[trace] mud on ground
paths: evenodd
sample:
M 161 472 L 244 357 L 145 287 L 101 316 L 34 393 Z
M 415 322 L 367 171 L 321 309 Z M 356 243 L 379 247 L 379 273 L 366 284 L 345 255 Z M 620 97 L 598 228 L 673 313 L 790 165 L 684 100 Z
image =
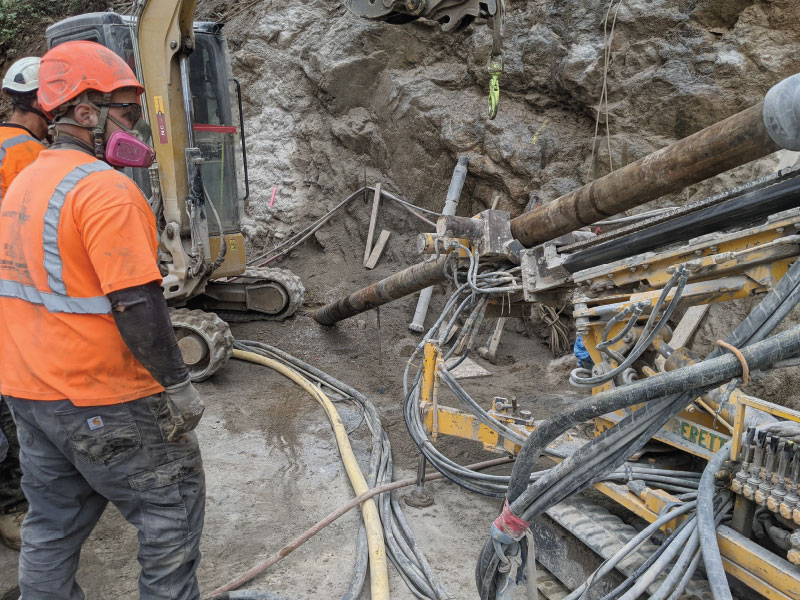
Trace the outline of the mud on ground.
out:
M 292 382 L 266 368 L 232 360 L 208 381 L 197 385 L 209 407 L 198 429 L 207 474 L 208 504 L 199 577 L 204 594 L 254 565 L 352 497 L 352 490 L 343 469 L 329 423 L 316 402 Z M 303 313 L 285 322 L 252 322 L 232 326 L 235 337 L 273 344 L 322 369 L 366 394 L 377 408 L 392 443 L 396 480 L 416 473 L 417 455 L 402 418 L 401 374 L 406 361 L 419 337 L 407 329 L 416 302 L 412 297 L 381 308 L 381 364 L 377 363 L 378 341 L 375 310 L 325 329 Z M 390 239 L 386 255 L 372 273 L 362 267 L 363 249 L 359 235 L 349 236 L 346 231 L 364 231 L 370 207 L 360 201 L 349 211 L 335 218 L 324 228 L 328 249 L 315 242 L 306 244 L 280 265 L 300 274 L 308 290 L 303 312 L 403 267 L 413 226 L 403 221 L 409 213 L 386 205 L 378 225 L 409 230 Z M 406 508 L 406 515 L 428 560 L 450 593 L 460 599 L 474 596 L 474 561 L 500 506 L 499 501 L 470 493 L 441 480 L 428 485 L 436 503 L 427 509 Z M 495 377 L 464 380 L 465 388 L 486 407 L 499 389 L 541 418 L 564 406 L 574 394 L 563 390 L 564 373 L 548 373 L 550 351 L 524 324 L 511 322 L 500 344 L 498 366 L 478 359 Z M 251 587 L 277 592 L 296 600 L 340 597 L 350 580 L 359 514 L 351 511 L 255 581 Z M 84 546 L 78 578 L 89 598 L 137 598 L 136 532 L 112 506 Z M 471 442 L 444 438 L 437 444 L 446 455 L 463 464 L 497 457 Z M 338 406 L 347 429 L 359 426 L 350 438 L 361 461 L 369 455 L 369 434 L 356 411 L 346 403 Z M 15 582 L 16 553 L 0 547 L 0 582 Z M 392 597 L 402 600 L 414 598 L 392 567 L 390 574 Z M 479 341 L 483 342 L 491 333 L 495 321 L 485 322 Z M 440 306 L 444 297 L 441 288 L 434 296 L 434 305 Z M 456 400 L 443 394 L 441 400 L 457 407 Z M 361 598 L 369 598 L 368 584 Z

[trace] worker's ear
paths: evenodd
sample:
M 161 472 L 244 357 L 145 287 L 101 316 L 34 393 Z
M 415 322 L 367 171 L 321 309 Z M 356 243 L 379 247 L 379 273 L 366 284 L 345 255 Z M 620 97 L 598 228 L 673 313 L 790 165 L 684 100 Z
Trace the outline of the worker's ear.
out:
M 76 122 L 85 127 L 93 127 L 99 123 L 99 117 L 96 109 L 92 108 L 89 104 L 79 103 L 74 108 L 74 117 Z

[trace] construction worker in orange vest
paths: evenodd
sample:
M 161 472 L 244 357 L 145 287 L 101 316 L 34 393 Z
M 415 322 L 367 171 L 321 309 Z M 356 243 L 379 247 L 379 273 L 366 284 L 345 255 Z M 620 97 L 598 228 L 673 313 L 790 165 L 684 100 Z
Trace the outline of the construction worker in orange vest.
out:
M 9 119 L 0 124 L 0 203 L 12 181 L 20 171 L 31 163 L 44 148 L 41 141 L 46 138 L 49 122 L 42 110 L 37 98 L 39 62 L 39 57 L 25 57 L 13 63 L 4 76 L 1 89 L 11 100 L 13 111 Z
M 194 431 L 204 408 L 181 357 L 160 285 L 155 218 L 146 200 L 132 180 L 111 166 L 133 166 L 127 161 L 148 149 L 132 132 L 142 112 L 137 98 L 144 91 L 125 61 L 100 44 L 74 40 L 55 47 L 41 58 L 38 98 L 42 109 L 53 116 L 54 143 L 14 180 L 4 197 L 0 216 L 0 387 L 17 425 L 23 475 L 22 486 L 30 507 L 23 523 L 19 571 L 20 600 L 71 600 L 85 598 L 75 578 L 81 548 L 110 500 L 139 531 L 140 599 L 199 599 L 196 573 L 205 506 L 205 480 L 197 438 Z
M 46 136 L 48 128 L 48 119 L 41 110 L 37 98 L 39 62 L 39 57 L 25 57 L 14 62 L 3 77 L 2 90 L 12 102 L 12 114 L 8 120 L 0 124 L 0 207 L 7 188 L 21 170 L 30 164 L 44 148 L 41 142 Z M 19 448 L 16 430 L 8 408 L 0 397 L 0 542 L 13 549 L 19 549 L 21 545 L 20 529 L 27 505 L 20 485 L 21 473 L 19 462 Z

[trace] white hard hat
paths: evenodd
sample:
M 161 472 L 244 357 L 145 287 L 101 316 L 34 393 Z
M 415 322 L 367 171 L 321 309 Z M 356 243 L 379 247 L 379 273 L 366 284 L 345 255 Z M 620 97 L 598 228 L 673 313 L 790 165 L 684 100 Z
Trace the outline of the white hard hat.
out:
M 13 63 L 6 73 L 2 83 L 2 90 L 21 94 L 33 92 L 37 90 L 39 86 L 38 78 L 40 62 L 40 57 L 24 57 Z

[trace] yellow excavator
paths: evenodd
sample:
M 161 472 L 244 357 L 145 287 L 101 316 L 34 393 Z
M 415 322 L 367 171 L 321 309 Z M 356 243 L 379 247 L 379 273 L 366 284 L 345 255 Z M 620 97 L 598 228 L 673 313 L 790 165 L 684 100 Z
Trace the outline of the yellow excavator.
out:
M 112 49 L 128 62 L 145 86 L 143 115 L 150 128 L 142 134 L 156 151 L 156 163 L 148 169 L 126 169 L 148 198 L 157 218 L 160 243 L 159 258 L 165 296 L 171 307 L 171 316 L 183 355 L 195 382 L 209 377 L 231 356 L 233 340 L 226 320 L 261 319 L 282 320 L 292 315 L 303 302 L 304 288 L 299 278 L 286 269 L 248 267 L 240 222 L 249 194 L 246 147 L 240 85 L 233 77 L 226 42 L 220 23 L 194 22 L 196 0 L 138 1 L 129 16 L 110 12 L 83 14 L 60 21 L 46 30 L 48 48 L 72 40 L 92 40 Z M 495 14 L 498 2 L 415 0 L 377 3 L 372 0 L 348 0 L 343 4 L 358 17 L 402 24 L 423 17 L 438 21 L 445 31 L 461 30 L 477 17 Z
M 245 141 L 238 84 L 232 77 L 225 39 L 218 24 L 192 22 L 195 2 L 139 2 L 133 15 L 122 15 L 111 12 L 82 14 L 54 24 L 46 30 L 48 48 L 72 40 L 92 40 L 110 48 L 126 60 L 146 87 L 144 115 L 151 128 L 142 134 L 156 150 L 156 163 L 148 169 L 126 169 L 147 196 L 158 221 L 159 259 L 164 294 L 171 307 L 171 316 L 183 355 L 194 380 L 206 379 L 231 356 L 233 341 L 228 324 L 217 314 L 272 319 L 286 319 L 302 304 L 304 289 L 298 277 L 284 269 L 248 268 L 240 222 L 249 193 Z

